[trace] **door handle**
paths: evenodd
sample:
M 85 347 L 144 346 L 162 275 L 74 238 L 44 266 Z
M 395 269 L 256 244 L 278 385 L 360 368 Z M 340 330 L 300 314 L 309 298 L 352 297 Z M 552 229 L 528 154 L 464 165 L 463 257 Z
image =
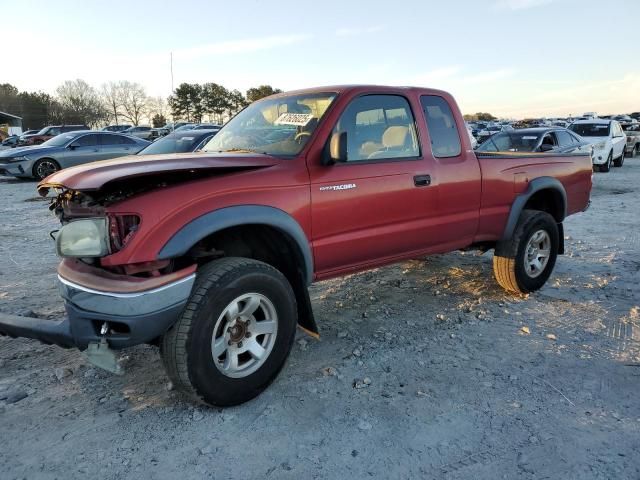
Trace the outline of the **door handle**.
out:
M 429 186 L 431 183 L 431 179 L 430 175 L 426 174 L 428 175 L 417 175 L 413 177 L 415 186 Z

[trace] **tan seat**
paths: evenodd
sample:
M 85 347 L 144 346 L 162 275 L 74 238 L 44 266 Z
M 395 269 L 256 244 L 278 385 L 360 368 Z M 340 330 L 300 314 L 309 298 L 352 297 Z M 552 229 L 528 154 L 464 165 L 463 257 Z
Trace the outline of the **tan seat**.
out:
M 409 127 L 405 126 L 389 126 L 384 132 L 382 136 L 382 148 L 369 154 L 368 158 L 370 159 L 383 157 L 393 150 L 397 151 L 402 149 L 407 146 L 407 142 L 410 135 Z

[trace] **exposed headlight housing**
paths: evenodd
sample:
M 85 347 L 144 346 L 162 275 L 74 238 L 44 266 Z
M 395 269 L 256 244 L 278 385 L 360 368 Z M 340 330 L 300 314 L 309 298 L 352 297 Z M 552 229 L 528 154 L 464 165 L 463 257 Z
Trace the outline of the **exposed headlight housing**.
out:
M 28 158 L 24 156 L 17 156 L 19 157 L 14 157 L 7 160 L 11 163 L 14 162 L 16 162 L 24 161 L 28 160 Z
M 605 148 L 606 146 L 606 142 L 600 142 L 596 144 L 594 144 L 593 148 L 596 150 L 601 150 Z
M 102 257 L 108 255 L 110 251 L 107 233 L 107 218 L 93 218 L 77 220 L 70 222 L 62 227 L 57 234 L 56 239 L 56 250 L 58 255 L 62 257 L 76 257 L 85 258 Z

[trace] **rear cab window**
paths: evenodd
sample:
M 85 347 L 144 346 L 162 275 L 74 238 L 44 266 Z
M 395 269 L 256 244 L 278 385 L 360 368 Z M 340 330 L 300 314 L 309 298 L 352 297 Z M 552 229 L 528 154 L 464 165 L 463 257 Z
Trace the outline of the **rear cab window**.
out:
M 419 97 L 425 116 L 428 130 L 431 141 L 432 152 L 435 158 L 445 158 L 456 157 L 460 155 L 462 150 L 460 138 L 453 113 L 449 105 L 445 99 L 441 97 L 433 95 L 426 95 Z

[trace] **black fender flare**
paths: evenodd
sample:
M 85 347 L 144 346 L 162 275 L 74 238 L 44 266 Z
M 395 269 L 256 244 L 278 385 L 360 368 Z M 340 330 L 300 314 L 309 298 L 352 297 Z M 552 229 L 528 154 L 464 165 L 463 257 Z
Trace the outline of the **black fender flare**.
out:
M 567 213 L 567 196 L 564 187 L 560 181 L 555 178 L 546 176 L 536 178 L 530 181 L 527 189 L 523 192 L 516 196 L 512 205 L 502 238 L 502 240 L 507 240 L 511 238 L 516 227 L 517 223 L 524 208 L 529 199 L 537 192 L 543 190 L 553 190 L 560 194 L 562 201 L 559 215 L 556 219 L 557 225 L 561 225 Z M 563 245 L 564 235 L 560 239 L 560 247 L 563 251 Z
M 177 257 L 186 254 L 191 247 L 204 238 L 223 229 L 241 225 L 256 224 L 270 226 L 290 236 L 297 246 L 304 261 L 303 272 L 307 286 L 312 283 L 314 270 L 312 253 L 309 241 L 298 222 L 286 212 L 277 208 L 263 205 L 241 205 L 218 209 L 205 214 L 192 220 L 175 233 L 163 247 L 158 255 L 158 259 L 167 259 Z

